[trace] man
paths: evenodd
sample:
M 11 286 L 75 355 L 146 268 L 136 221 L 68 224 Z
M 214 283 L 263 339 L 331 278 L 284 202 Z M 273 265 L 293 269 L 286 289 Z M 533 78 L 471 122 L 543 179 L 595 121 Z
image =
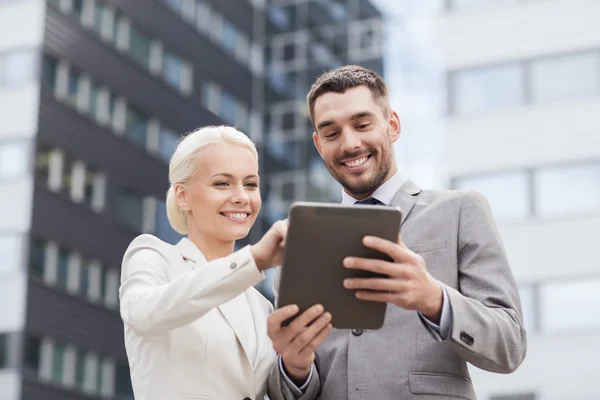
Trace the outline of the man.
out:
M 280 357 L 279 367 L 272 370 L 269 384 L 281 391 L 281 399 L 433 399 L 476 399 L 466 363 L 492 372 L 511 373 L 522 363 L 526 353 L 526 335 L 523 324 L 519 297 L 501 240 L 484 197 L 476 192 L 423 190 L 397 170 L 393 144 L 401 134 L 398 114 L 390 109 L 385 82 L 376 73 L 357 66 L 346 66 L 325 73 L 317 79 L 308 95 L 308 107 L 315 130 L 313 134 L 314 143 L 331 174 L 343 187 L 343 204 L 366 203 L 399 206 L 403 213 L 400 239 L 395 243 L 377 238 L 366 238 L 364 244 L 388 254 L 393 262 L 351 258 L 344 259 L 344 266 L 388 274 L 386 279 L 353 279 L 343 283 L 361 299 L 388 303 L 384 327 L 371 331 L 330 329 L 330 316 L 319 305 L 305 312 L 285 328 L 280 323 L 298 311 L 290 306 L 275 311 L 269 318 L 269 334 Z

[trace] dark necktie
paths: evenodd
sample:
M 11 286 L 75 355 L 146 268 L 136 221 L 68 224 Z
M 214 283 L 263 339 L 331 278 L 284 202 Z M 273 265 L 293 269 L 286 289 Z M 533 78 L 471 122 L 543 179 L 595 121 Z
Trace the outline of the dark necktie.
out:
M 371 197 L 369 198 L 358 201 L 353 204 L 357 205 L 382 205 L 384 204 L 380 201 L 374 198 Z

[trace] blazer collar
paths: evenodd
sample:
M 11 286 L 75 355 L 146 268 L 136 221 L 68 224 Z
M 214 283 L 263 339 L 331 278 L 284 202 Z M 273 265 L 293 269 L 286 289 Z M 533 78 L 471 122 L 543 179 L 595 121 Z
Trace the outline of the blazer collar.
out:
M 393 198 L 391 204 L 392 205 L 400 207 L 402 212 L 402 216 L 401 225 L 405 221 L 418 199 L 418 194 L 423 190 L 409 178 L 405 182 L 396 193 Z
M 237 337 L 251 366 L 255 365 L 256 359 L 251 360 L 249 354 L 249 343 L 254 333 L 258 339 L 266 336 L 266 325 L 260 322 L 265 320 L 265 315 L 261 315 L 261 311 L 260 298 L 254 295 L 253 290 L 246 290 L 245 294 L 250 294 L 246 296 L 255 324 L 256 331 L 252 334 L 246 332 L 245 327 L 239 314 L 240 310 L 239 305 L 234 299 L 218 305 L 218 308 L 225 318 Z M 208 261 L 203 254 L 193 242 L 187 238 L 183 238 L 175 245 L 185 259 L 201 265 Z M 257 354 L 260 354 L 260 350 L 266 345 L 263 343 L 258 343 L 258 349 Z M 244 292 L 235 297 L 237 298 L 244 295 Z
M 200 250 L 191 240 L 186 237 L 184 237 L 177 243 L 176 247 L 182 255 L 184 259 L 192 261 L 195 263 L 203 263 L 207 262 L 206 258 Z

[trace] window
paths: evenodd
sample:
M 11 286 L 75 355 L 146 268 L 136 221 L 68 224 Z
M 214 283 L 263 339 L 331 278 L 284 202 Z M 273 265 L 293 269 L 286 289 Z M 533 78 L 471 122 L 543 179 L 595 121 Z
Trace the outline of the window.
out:
M 101 106 L 102 100 L 101 91 L 99 86 L 92 81 L 90 84 L 90 95 L 89 112 L 92 117 L 96 121 L 100 123 L 103 121 L 102 114 Z
M 41 278 L 43 278 L 45 269 L 46 261 L 46 241 L 38 238 L 34 238 L 31 242 L 30 247 L 30 263 L 29 267 L 32 274 Z
M 22 263 L 24 252 L 22 237 L 17 234 L 12 234 L 8 235 L 4 235 L 0 236 L 0 254 L 2 254 L 2 260 L 0 263 L 0 276 L 4 274 L 11 274 L 16 272 L 23 268 Z
M 152 39 L 148 36 L 139 31 L 136 27 L 130 26 L 129 48 L 129 52 L 132 57 L 145 68 L 150 69 L 150 64 L 152 43 Z
M 174 11 L 179 15 L 183 15 L 183 0 L 166 0 L 165 3 Z
M 8 334 L 4 333 L 0 333 L 0 370 L 7 367 L 8 365 Z
M 34 49 L 24 49 L 5 53 L 0 60 L 0 85 L 11 86 L 15 86 L 34 81 L 36 80 L 37 70 L 37 51 Z
M 283 30 L 290 26 L 290 16 L 288 10 L 280 6 L 274 5 L 268 6 L 267 14 L 269 21 L 274 25 L 280 29 Z
M 600 315 L 597 311 L 600 307 L 600 278 L 566 282 L 547 282 L 540 286 L 540 300 L 541 312 L 540 317 L 541 328 L 544 332 L 555 333 L 570 331 L 597 330 L 600 326 Z
M 282 113 L 282 126 L 283 130 L 293 130 L 296 126 L 296 115 L 294 111 L 288 111 Z
M 36 374 L 38 373 L 40 365 L 40 359 L 41 339 L 38 337 L 27 335 L 25 340 L 24 359 L 24 368 Z
M 530 67 L 531 83 L 531 95 L 533 103 L 567 100 L 600 94 L 600 54 L 596 52 L 541 59 L 531 61 Z
M 111 308 L 116 308 L 118 301 L 119 280 L 120 278 L 119 273 L 117 269 L 113 267 L 105 267 L 103 275 L 103 294 L 102 298 L 105 306 Z
M 43 84 L 49 89 L 53 92 L 55 92 L 56 88 L 57 75 L 58 65 L 58 61 L 55 59 L 45 55 L 43 59 L 42 78 Z
M 516 171 L 514 172 L 500 173 L 493 175 L 489 175 L 457 179 L 454 183 L 454 188 L 462 190 L 475 190 L 481 192 L 488 200 L 495 218 L 502 220 L 525 218 L 531 214 L 530 207 L 530 188 L 528 175 L 526 171 Z
M 130 141 L 143 147 L 146 145 L 148 128 L 149 123 L 149 119 L 146 115 L 139 111 L 129 106 L 127 110 L 126 124 L 125 135 Z
M 179 134 L 172 130 L 161 126 L 159 133 L 159 142 L 158 153 L 165 161 L 169 161 L 175 150 L 180 136 Z
M 293 201 L 295 196 L 295 182 L 283 182 L 281 186 L 281 195 L 283 199 L 289 201 Z
M 177 89 L 181 89 L 184 83 L 184 68 L 186 67 L 183 60 L 179 57 L 169 52 L 165 52 L 163 58 L 163 63 L 162 74 L 164 79 L 168 84 Z
M 62 171 L 61 180 L 61 185 L 60 187 L 63 192 L 71 198 L 73 191 L 73 184 L 75 183 L 73 179 L 74 175 L 74 160 L 72 158 L 65 155 L 63 158 L 64 163 Z
M 293 61 L 296 57 L 296 44 L 297 43 L 293 42 L 291 43 L 287 43 L 283 45 L 283 60 L 286 61 Z
M 535 198 L 535 212 L 541 216 L 556 216 L 571 213 L 586 213 L 592 211 L 600 210 L 600 162 L 595 162 L 542 168 L 534 172 Z
M 86 257 L 83 257 L 80 262 L 79 281 L 79 293 L 88 298 L 90 290 L 91 270 L 91 266 L 92 260 Z
M 196 8 L 196 25 L 199 30 L 204 33 L 207 34 L 211 31 L 211 10 L 209 4 L 204 0 L 198 0 Z
M 114 381 L 114 363 L 110 358 L 106 358 L 99 364 L 98 375 L 98 379 L 100 387 L 99 393 L 104 397 L 112 397 L 114 393 L 115 382 Z
M 138 232 L 143 231 L 144 221 L 144 196 L 130 191 L 123 191 L 118 195 L 117 204 L 117 213 L 119 220 L 125 224 L 128 227 Z
M 55 383 L 62 384 L 64 379 L 64 372 L 65 350 L 65 346 L 60 344 L 55 343 L 53 347 L 52 357 L 52 361 L 51 380 Z
M 218 113 L 220 117 L 230 124 L 235 124 L 236 120 L 236 99 L 229 93 L 225 91 L 221 91 L 220 106 L 219 113 Z
M 84 391 L 86 387 L 85 385 L 87 368 L 86 367 L 86 356 L 85 352 L 78 350 L 75 354 L 76 361 L 75 362 L 75 385 L 79 390 Z
M 98 171 L 89 167 L 85 167 L 82 192 L 83 196 L 82 201 L 89 207 L 98 212 L 102 210 L 105 202 L 104 199 L 105 192 L 104 181 L 104 176 Z
M 73 106 L 77 106 L 77 96 L 79 92 L 80 88 L 80 82 L 81 76 L 79 72 L 69 69 L 67 89 L 66 101 Z
M 83 4 L 84 0 L 73 0 L 71 1 L 72 7 L 72 9 L 76 14 L 81 15 L 82 15 L 84 6 Z
M 119 363 L 116 365 L 115 378 L 115 394 L 120 398 L 133 399 L 133 392 L 131 383 L 130 372 L 128 365 L 123 363 Z
M 62 247 L 58 251 L 57 275 L 57 285 L 63 288 L 67 288 L 68 283 L 69 271 L 70 270 L 69 266 L 69 262 L 70 254 L 68 250 Z
M 29 166 L 29 143 L 24 141 L 20 141 L 18 142 L 12 142 L 0 144 L 0 180 L 17 178 L 26 174 Z
M 238 32 L 235 26 L 230 22 L 224 19 L 222 26 L 222 36 L 221 40 L 224 48 L 228 51 L 233 54 L 235 53 L 237 44 Z
M 524 94 L 523 73 L 521 64 L 508 64 L 467 70 L 455 72 L 452 79 L 452 106 L 454 114 L 473 114 L 493 110 L 503 109 L 520 106 L 524 101 Z
M 113 10 L 105 5 L 100 1 L 95 1 L 94 16 L 93 29 L 104 39 L 112 43 L 115 43 L 117 36 L 117 25 L 115 22 L 115 15 Z

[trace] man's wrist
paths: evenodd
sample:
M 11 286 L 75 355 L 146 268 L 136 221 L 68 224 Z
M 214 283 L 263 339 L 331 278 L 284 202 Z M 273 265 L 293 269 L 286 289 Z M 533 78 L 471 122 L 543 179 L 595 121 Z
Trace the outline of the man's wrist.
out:
M 301 369 L 293 367 L 288 367 L 282 357 L 282 365 L 288 377 L 293 383 L 299 387 L 305 384 L 309 376 L 311 369 L 310 365 L 307 369 Z
M 440 283 L 434 280 L 432 283 L 431 295 L 427 296 L 424 309 L 420 311 L 422 315 L 434 323 L 439 324 L 440 322 L 443 305 L 443 290 Z

